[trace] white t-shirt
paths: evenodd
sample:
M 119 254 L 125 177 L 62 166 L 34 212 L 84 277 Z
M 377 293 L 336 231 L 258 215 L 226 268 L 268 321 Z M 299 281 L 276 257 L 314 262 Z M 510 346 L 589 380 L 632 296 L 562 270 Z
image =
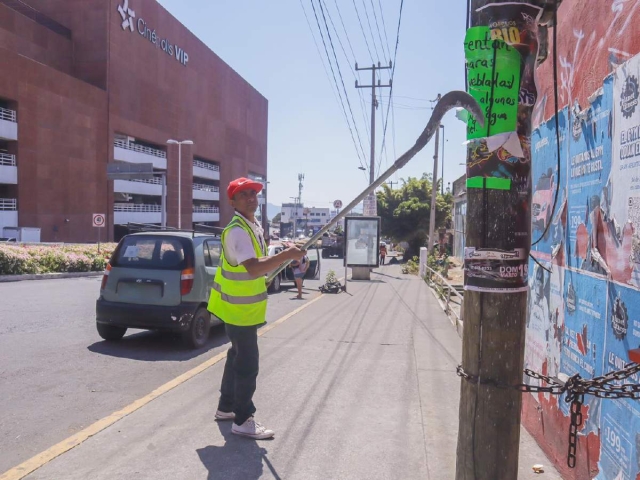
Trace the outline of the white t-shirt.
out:
M 233 227 L 227 232 L 223 246 L 225 258 L 231 265 L 236 266 L 251 258 L 256 258 L 256 254 L 251 237 L 245 230 L 240 227 Z M 259 224 L 252 222 L 238 212 L 234 213 L 244 219 L 251 228 L 259 243 L 266 249 L 266 244 L 264 238 L 264 230 Z

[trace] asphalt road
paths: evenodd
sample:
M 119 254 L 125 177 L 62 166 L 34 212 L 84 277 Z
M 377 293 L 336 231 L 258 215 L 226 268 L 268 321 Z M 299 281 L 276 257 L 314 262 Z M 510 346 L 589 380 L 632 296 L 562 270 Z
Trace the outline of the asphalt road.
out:
M 100 278 L 80 278 L 0 283 L 0 404 L 3 410 L 0 419 L 0 474 L 81 430 L 96 421 L 116 411 L 224 350 L 227 339 L 222 328 L 213 328 L 207 347 L 196 351 L 187 350 L 176 336 L 131 329 L 119 343 L 104 343 L 95 330 L 95 301 L 98 295 Z M 269 296 L 267 321 L 272 322 L 301 306 L 305 300 L 295 300 L 294 285 L 285 283 L 281 292 Z M 315 296 L 329 269 L 333 269 L 339 279 L 345 275 L 342 261 L 337 259 L 322 259 L 319 280 L 305 280 L 305 299 Z M 218 385 L 211 385 L 211 400 L 212 416 L 216 405 Z

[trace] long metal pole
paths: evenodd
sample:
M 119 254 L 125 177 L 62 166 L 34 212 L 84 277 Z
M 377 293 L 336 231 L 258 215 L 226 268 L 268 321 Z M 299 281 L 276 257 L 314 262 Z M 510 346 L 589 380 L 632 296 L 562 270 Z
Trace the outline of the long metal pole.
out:
M 166 228 L 166 214 L 167 216 L 166 207 L 166 172 L 161 175 L 162 181 L 161 207 L 161 224 L 162 228 Z
M 179 152 L 178 173 L 178 229 L 181 229 L 181 147 L 182 143 L 178 143 Z
M 469 111 L 480 124 L 484 125 L 484 119 L 481 107 L 468 93 L 460 91 L 452 91 L 445 95 L 437 104 L 427 125 L 412 147 L 397 159 L 394 164 L 381 175 L 378 179 L 373 182 L 302 246 L 305 250 L 316 243 L 325 233 L 343 218 L 366 197 L 396 172 L 407 164 L 430 140 L 439 128 L 440 123 L 446 112 L 454 108 L 462 107 Z M 269 274 L 266 281 L 271 282 L 290 262 L 289 260 Z
M 442 166 L 440 175 L 441 177 L 441 195 L 444 195 L 444 170 L 445 148 L 445 129 L 444 125 L 439 125 L 442 129 L 442 147 L 441 162 L 441 166 Z
M 376 91 L 375 76 L 376 68 L 375 63 L 372 67 L 372 92 L 371 115 L 371 134 L 370 157 L 370 184 L 374 182 L 375 178 L 375 122 L 376 100 Z
M 428 254 L 431 254 L 433 247 L 435 238 L 435 225 L 436 207 L 437 193 L 438 171 L 438 160 L 439 138 L 440 125 L 438 125 L 435 134 L 435 147 L 434 162 L 432 184 L 432 190 L 430 214 L 428 247 Z M 440 94 L 436 99 L 440 100 Z

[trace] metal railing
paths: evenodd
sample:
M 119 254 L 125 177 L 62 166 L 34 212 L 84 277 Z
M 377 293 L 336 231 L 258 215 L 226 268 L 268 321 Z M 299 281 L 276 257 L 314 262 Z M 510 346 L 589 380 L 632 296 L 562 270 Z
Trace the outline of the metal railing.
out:
M 114 212 L 127 212 L 150 213 L 156 213 L 161 212 L 161 205 L 136 204 L 116 203 L 114 206 Z
M 453 315 L 455 322 L 451 321 L 456 327 L 462 324 L 463 320 L 462 315 L 463 296 L 455 287 L 450 284 L 436 271 L 425 265 L 425 274 L 424 279 L 443 301 L 444 303 L 444 311 L 449 316 Z
M 0 165 L 5 166 L 16 166 L 16 156 L 12 154 L 0 153 Z
M 205 184 L 193 183 L 193 190 L 196 190 L 210 192 L 215 192 L 215 193 L 219 192 L 219 187 L 215 186 L 207 185 Z
M 16 211 L 17 209 L 17 199 L 0 198 L 0 211 Z
M 193 213 L 219 213 L 219 208 L 217 207 L 195 207 L 194 205 L 193 209 Z
M 162 185 L 162 179 L 157 177 L 155 177 L 151 179 L 132 179 L 128 181 L 143 183 L 151 184 Z
M 198 160 L 193 160 L 193 165 L 194 167 L 198 167 L 210 170 L 219 172 L 219 166 L 211 163 Z
M 5 109 L 7 108 L 0 107 L 0 119 L 13 122 L 17 122 L 17 115 L 15 110 Z
M 134 151 L 166 159 L 166 152 L 161 150 L 141 145 L 134 143 L 129 143 L 124 140 L 118 139 L 114 139 L 114 146 L 117 147 Z

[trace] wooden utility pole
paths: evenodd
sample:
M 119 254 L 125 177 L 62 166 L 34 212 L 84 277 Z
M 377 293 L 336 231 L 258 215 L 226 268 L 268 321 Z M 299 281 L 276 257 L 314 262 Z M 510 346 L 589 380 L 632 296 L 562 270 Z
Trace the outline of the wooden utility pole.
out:
M 466 42 L 469 92 L 479 85 L 493 85 L 482 103 L 489 130 L 469 144 L 467 166 L 467 207 L 463 344 L 462 372 L 468 376 L 461 380 L 456 480 L 513 480 L 518 478 L 518 463 L 522 393 L 514 389 L 499 388 L 494 384 L 513 385 L 522 383 L 526 324 L 528 259 L 531 241 L 530 216 L 531 186 L 530 176 L 531 160 L 530 144 L 532 113 L 537 93 L 533 76 L 538 52 L 538 23 L 546 4 L 555 4 L 555 0 L 531 0 L 527 3 L 487 0 L 471 0 L 470 27 L 485 27 L 487 41 Z M 492 119 L 507 97 L 494 97 L 501 81 L 517 78 L 514 95 L 517 112 L 509 117 L 518 136 L 509 145 L 505 144 L 491 151 L 485 138 L 495 135 L 498 128 Z M 505 49 L 519 52 L 520 74 L 514 77 L 513 70 L 501 70 L 501 55 Z M 472 70 L 468 59 L 486 49 L 486 64 L 494 69 L 488 75 L 478 74 Z M 506 152 L 520 160 L 508 166 L 510 178 L 498 178 L 494 174 Z M 524 89 L 529 98 L 520 94 Z M 496 40 L 504 40 L 500 47 Z
M 376 70 L 387 70 L 392 68 L 392 62 L 390 61 L 388 66 L 381 66 L 379 61 L 377 66 L 373 63 L 371 67 L 365 67 L 359 68 L 357 62 L 354 69 L 357 71 L 371 70 L 372 74 L 372 80 L 371 85 L 359 85 L 357 79 L 354 86 L 357 88 L 371 88 L 372 93 L 371 114 L 371 133 L 370 156 L 370 165 L 369 169 L 370 177 L 370 184 L 372 184 L 376 178 L 375 173 L 375 112 L 378 106 L 378 102 L 376 96 L 376 88 L 390 88 L 392 85 L 391 81 L 386 85 L 381 84 L 379 79 L 376 85 Z M 372 198 L 371 203 L 372 207 L 377 209 L 375 199 L 375 193 L 370 193 Z M 365 212 L 365 216 L 369 213 Z

